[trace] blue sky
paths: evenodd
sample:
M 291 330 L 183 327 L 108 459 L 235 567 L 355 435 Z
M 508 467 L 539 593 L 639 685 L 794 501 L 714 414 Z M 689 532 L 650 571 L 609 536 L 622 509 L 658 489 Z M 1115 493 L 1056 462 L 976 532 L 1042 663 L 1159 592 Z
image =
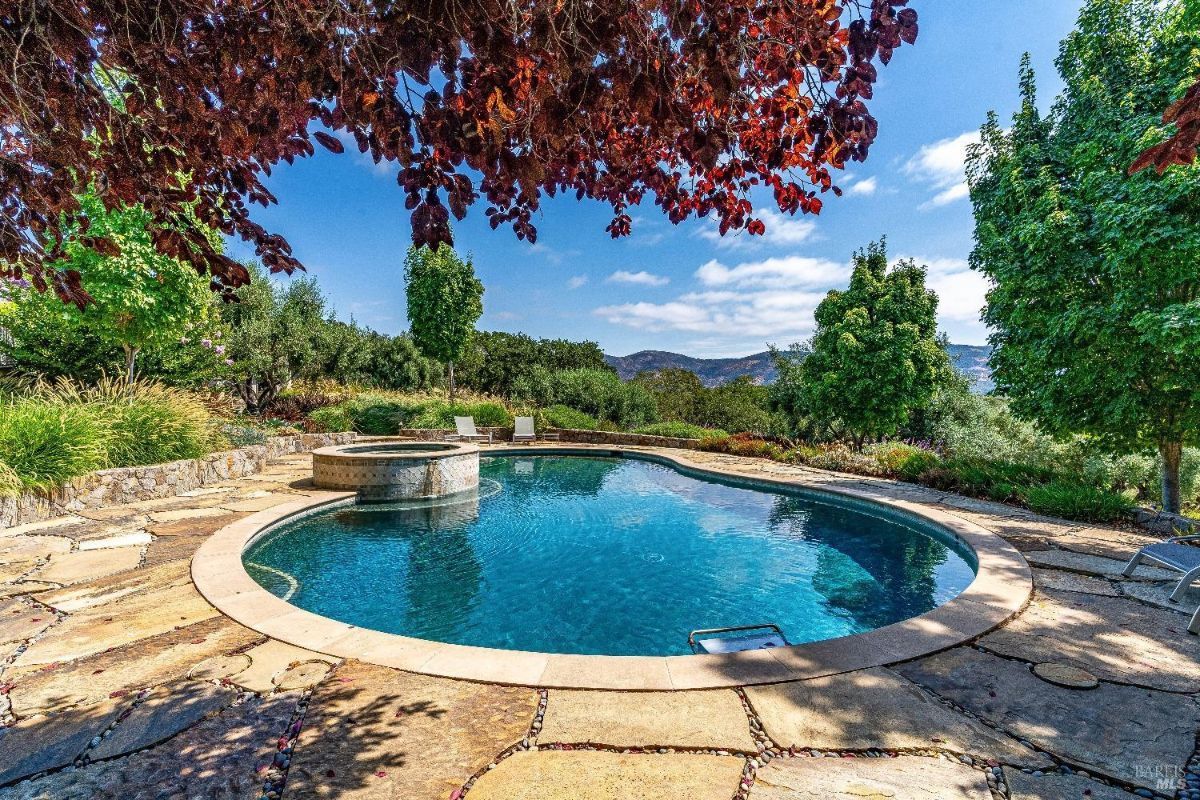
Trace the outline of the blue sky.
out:
M 962 151 L 992 108 L 1006 120 L 1017 104 L 1017 68 L 1022 52 L 1031 52 L 1044 107 L 1061 88 L 1052 66 L 1060 41 L 1072 28 L 1081 0 L 911 0 L 921 17 L 917 46 L 902 48 L 882 72 L 870 109 L 879 121 L 880 133 L 866 162 L 850 164 L 837 182 L 846 192 L 840 199 L 828 194 L 820 216 L 783 217 L 771 209 L 763 215 L 769 229 L 765 237 L 718 236 L 710 220 L 691 220 L 674 227 L 651 202 L 636 210 L 633 236 L 613 241 L 604 230 L 612 214 L 605 205 L 560 197 L 543 201 L 537 245 L 518 241 L 509 229 L 490 230 L 479 202 L 455 228 L 457 249 L 471 255 L 486 290 L 480 328 L 600 342 L 605 351 L 619 356 L 642 349 L 672 350 L 698 356 L 739 356 L 808 338 L 813 310 L 827 290 L 847 283 L 851 251 L 886 233 L 892 258 L 911 257 L 930 267 L 930 285 L 940 295 L 939 324 L 955 343 L 984 343 L 987 332 L 978 319 L 986 283 L 965 265 L 972 243 L 971 211 L 962 177 Z M 391 334 L 407 329 L 402 265 L 411 232 L 393 167 L 374 164 L 350 150 L 341 155 L 321 154 L 278 169 L 267 184 L 281 202 L 256 214 L 257 221 L 287 237 L 340 316 Z M 231 241 L 230 255 L 252 258 L 252 250 Z

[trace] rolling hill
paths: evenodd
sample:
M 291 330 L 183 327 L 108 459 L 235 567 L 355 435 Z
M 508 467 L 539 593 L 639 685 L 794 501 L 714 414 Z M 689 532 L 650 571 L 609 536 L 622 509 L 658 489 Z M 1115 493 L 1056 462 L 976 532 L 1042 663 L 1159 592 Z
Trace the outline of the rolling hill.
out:
M 623 379 L 631 378 L 641 371 L 655 371 L 668 368 L 682 368 L 694 372 L 706 386 L 718 386 L 743 375 L 748 375 L 758 384 L 770 384 L 777 375 L 767 351 L 738 358 L 698 358 L 668 351 L 644 350 L 625 356 L 605 355 L 606 362 L 616 369 Z M 954 365 L 962 372 L 975 380 L 974 389 L 980 392 L 987 392 L 993 388 L 987 364 L 990 348 L 986 346 L 950 344 L 948 350 Z

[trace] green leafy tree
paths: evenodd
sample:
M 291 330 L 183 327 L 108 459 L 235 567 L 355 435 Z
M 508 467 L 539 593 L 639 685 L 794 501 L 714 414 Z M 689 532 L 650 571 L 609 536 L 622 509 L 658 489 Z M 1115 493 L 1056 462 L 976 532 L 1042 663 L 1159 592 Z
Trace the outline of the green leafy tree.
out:
M 214 320 L 213 305 L 208 279 L 201 276 L 191 264 L 160 254 L 149 234 L 150 214 L 137 205 L 108 209 L 96 193 L 88 193 L 77 199 L 89 222 L 86 236 L 76 236 L 70 225 L 62 232 L 67 236 L 65 269 L 78 271 L 83 287 L 95 301 L 83 308 L 45 303 L 40 293 L 15 285 L 5 327 L 10 330 L 20 351 L 14 358 L 47 375 L 64 369 L 85 374 L 104 370 L 113 365 L 112 351 L 120 351 L 120 368 L 127 382 L 133 379 L 138 355 L 151 348 L 167 349 Z M 219 244 L 218 233 L 196 224 L 198 234 Z M 98 250 L 88 244 L 102 240 L 108 244 Z
M 462 260 L 449 245 L 436 248 L 410 247 L 405 262 L 405 272 L 408 316 L 413 340 L 423 354 L 446 365 L 449 396 L 453 403 L 455 387 L 454 365 L 464 354 L 474 332 L 475 324 L 482 313 L 483 284 L 476 278 L 471 260 Z
M 808 343 L 794 343 L 782 351 L 774 345 L 770 345 L 770 356 L 777 375 L 775 380 L 768 388 L 768 406 L 775 416 L 784 420 L 787 434 L 811 442 L 840 438 L 840 429 L 836 420 L 826 413 L 819 419 L 813 417 L 809 412 L 802 386 L 801 365 L 809 353 Z
M 365 346 L 370 355 L 365 367 L 364 377 L 365 381 L 379 388 L 401 390 L 415 390 L 428 389 L 437 385 L 441 366 L 422 355 L 409 335 L 390 336 L 372 331 L 366 331 Z
M 1119 453 L 1155 448 L 1161 456 L 1163 508 L 1180 510 L 1179 469 L 1184 446 L 1200 440 L 1200 240 L 1200 168 L 1192 166 L 1127 175 L 1127 167 L 1144 148 L 1165 138 L 1160 112 L 1195 74 L 1200 58 L 1200 31 L 1185 19 L 1186 3 L 1146 0 L 1090 0 L 1081 12 L 1076 29 L 1064 42 L 1056 65 L 1066 87 L 1047 118 L 1037 112 L 1034 76 L 1026 57 L 1020 70 L 1021 107 L 1007 131 L 990 114 L 967 164 L 976 224 L 972 265 L 993 281 L 984 318 L 992 330 L 992 367 L 999 390 L 1012 398 L 1012 410 L 1057 435 L 1086 433 Z
M 486 393 L 510 397 L 518 385 L 528 381 L 533 371 L 538 368 L 550 370 L 584 369 L 610 369 L 605 362 L 603 353 L 594 341 L 574 342 L 561 339 L 536 339 L 524 334 L 479 331 L 472 334 L 467 350 L 456 364 L 456 377 L 461 384 Z
M 816 329 L 808 355 L 799 364 L 799 390 L 803 408 L 816 419 L 839 423 L 859 450 L 867 439 L 894 434 L 914 410 L 924 405 L 950 370 L 949 359 L 936 331 L 937 296 L 925 287 L 926 270 L 908 259 L 889 270 L 884 239 L 855 253 L 851 282 L 845 291 L 831 291 L 816 309 Z
M 631 381 L 643 387 L 654 396 L 660 418 L 667 421 L 679 421 L 700 424 L 697 420 L 701 408 L 706 387 L 695 373 L 683 368 L 666 368 L 655 371 L 641 371 Z
M 237 302 L 223 304 L 221 313 L 230 331 L 227 342 L 228 354 L 231 360 L 232 386 L 251 413 L 261 413 L 294 378 L 321 378 L 321 348 L 327 325 L 325 300 L 313 278 L 293 279 L 285 285 L 276 284 L 259 268 L 247 265 L 252 274 L 251 282 L 235 291 Z
M 705 388 L 699 397 L 699 404 L 693 421 L 697 424 L 733 432 L 748 432 L 760 434 L 776 434 L 773 417 L 770 411 L 770 388 L 755 383 L 750 376 L 743 375 L 717 387 Z

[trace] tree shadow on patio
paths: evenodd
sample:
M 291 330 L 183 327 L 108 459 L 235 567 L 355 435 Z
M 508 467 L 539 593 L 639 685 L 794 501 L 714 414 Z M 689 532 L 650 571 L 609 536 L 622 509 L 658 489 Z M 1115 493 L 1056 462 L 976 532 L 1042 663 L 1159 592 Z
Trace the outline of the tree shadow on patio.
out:
M 535 690 L 432 678 L 356 662 L 347 662 L 315 690 L 294 752 L 285 792 L 286 797 L 334 797 L 370 790 L 370 797 L 442 800 L 503 751 L 526 736 L 538 703 Z

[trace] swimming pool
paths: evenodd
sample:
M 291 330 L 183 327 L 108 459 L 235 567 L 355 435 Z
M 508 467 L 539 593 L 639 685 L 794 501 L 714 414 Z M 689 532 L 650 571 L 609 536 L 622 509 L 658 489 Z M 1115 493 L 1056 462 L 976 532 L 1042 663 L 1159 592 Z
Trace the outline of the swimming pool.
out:
M 300 608 L 356 626 L 435 641 L 514 650 L 599 655 L 670 655 L 690 653 L 686 639 L 692 629 L 772 622 L 780 625 L 792 645 L 860 633 L 927 612 L 958 595 L 975 578 L 973 554 L 933 525 L 875 505 L 802 490 L 787 490 L 687 475 L 670 466 L 638 459 L 543 455 L 484 458 L 478 493 L 408 504 L 334 506 L 273 528 L 242 553 L 247 572 L 263 587 Z

